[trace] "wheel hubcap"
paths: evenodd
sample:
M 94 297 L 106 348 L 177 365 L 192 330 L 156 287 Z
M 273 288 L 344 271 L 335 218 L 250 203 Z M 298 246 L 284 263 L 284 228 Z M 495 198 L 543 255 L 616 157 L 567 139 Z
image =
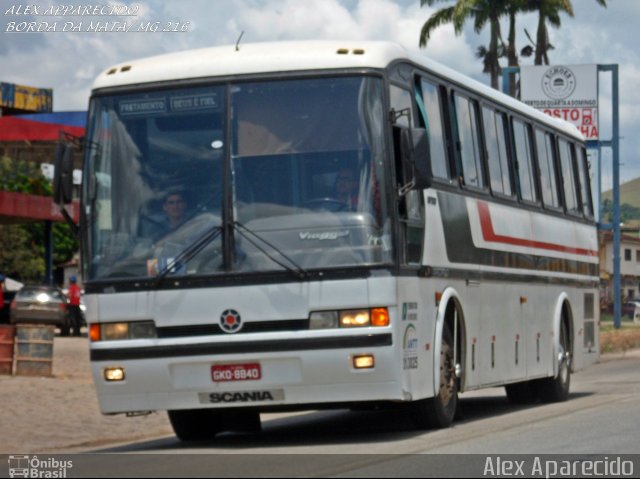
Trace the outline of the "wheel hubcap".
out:
M 558 364 L 559 369 L 558 374 L 562 382 L 566 382 L 568 378 L 569 373 L 571 364 L 571 356 L 566 345 L 566 334 L 563 329 L 559 346 L 558 357 Z
M 455 394 L 455 382 L 456 378 L 454 361 L 452 352 L 450 346 L 443 342 L 441 353 L 440 378 L 440 396 L 443 401 L 443 403 L 448 404 Z

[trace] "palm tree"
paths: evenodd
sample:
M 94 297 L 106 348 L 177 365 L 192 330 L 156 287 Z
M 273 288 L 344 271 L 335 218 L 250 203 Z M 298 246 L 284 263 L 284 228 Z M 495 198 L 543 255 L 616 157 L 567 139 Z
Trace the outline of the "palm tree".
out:
M 524 10 L 533 11 L 538 11 L 538 23 L 536 35 L 536 39 L 534 47 L 529 46 L 522 49 L 521 54 L 524 56 L 530 56 L 535 52 L 534 65 L 549 65 L 548 50 L 555 48 L 550 44 L 547 23 L 556 28 L 561 26 L 560 14 L 565 13 L 572 17 L 573 15 L 573 6 L 570 0 L 527 0 Z M 598 4 L 606 8 L 606 0 L 595 0 Z M 525 31 L 531 42 L 529 33 Z
M 509 13 L 509 7 L 513 0 L 456 0 L 455 5 L 438 10 L 426 21 L 421 30 L 419 45 L 425 48 L 433 31 L 441 25 L 449 23 L 453 24 L 456 35 L 460 34 L 464 25 L 467 20 L 473 19 L 475 32 L 479 33 L 488 22 L 490 26 L 490 42 L 488 48 L 480 47 L 479 52 L 484 61 L 484 72 L 491 74 L 491 86 L 497 89 L 500 73 L 499 59 L 500 55 L 500 42 L 501 36 L 499 18 Z M 431 6 L 437 2 L 451 0 L 421 0 L 421 6 L 427 5 Z
M 500 42 L 499 57 L 507 57 L 509 67 L 519 67 L 519 60 L 516 47 L 516 14 L 524 10 L 526 0 L 511 0 L 505 4 L 506 13 L 509 17 L 509 31 L 506 44 L 502 37 L 500 37 Z M 509 81 L 508 94 L 512 96 L 516 96 L 516 76 L 514 72 L 509 75 Z M 477 56 L 481 59 L 485 48 L 481 46 L 478 50 Z
M 509 67 L 519 67 L 519 61 L 516 46 L 516 14 L 520 12 L 524 7 L 524 0 L 512 0 L 507 6 L 507 10 L 509 17 L 509 30 L 507 43 L 505 49 Z M 515 96 L 516 90 L 516 83 L 515 74 L 510 74 L 509 83 L 509 93 L 511 96 Z

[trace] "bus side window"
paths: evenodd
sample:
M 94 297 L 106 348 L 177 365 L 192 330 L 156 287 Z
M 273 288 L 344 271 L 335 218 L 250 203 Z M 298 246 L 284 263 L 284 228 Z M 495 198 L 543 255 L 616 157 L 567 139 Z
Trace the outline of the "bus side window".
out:
M 507 146 L 505 132 L 506 124 L 505 115 L 483 105 L 482 109 L 487 161 L 491 189 L 495 193 L 508 196 L 513 195 L 509 169 L 509 160 L 507 154 Z
M 403 264 L 420 264 L 422 257 L 422 250 L 424 234 L 424 205 L 422 193 L 414 189 L 405 194 L 399 204 L 400 221 L 402 226 L 401 237 Z M 411 93 L 403 88 L 392 85 L 390 91 L 390 105 L 396 119 L 395 126 L 413 127 L 415 123 L 413 119 L 413 103 Z M 396 161 L 397 178 L 405 183 L 409 180 L 410 176 L 409 172 L 403 171 L 402 161 Z M 400 112 L 406 113 L 399 116 Z
M 561 208 L 560 199 L 558 191 L 557 174 L 554 158 L 553 138 L 550 134 L 536 128 L 535 135 L 536 139 L 537 155 L 540 174 L 542 197 L 545 206 L 556 208 Z
M 393 118 L 393 126 L 402 127 L 407 127 L 411 128 L 415 125 L 413 115 L 413 106 L 412 97 L 410 91 L 391 84 L 390 91 L 390 105 Z M 403 185 L 408 183 L 411 178 L 410 172 L 404 170 L 404 166 L 398 157 L 395 162 L 396 170 L 396 179 L 397 183 Z
M 390 89 L 390 100 L 391 108 L 394 112 L 395 116 L 395 125 L 405 127 L 414 127 L 412 102 L 411 95 L 409 91 L 399 87 L 392 85 Z
M 426 129 L 429 140 L 431 168 L 431 173 L 434 177 L 442 179 L 450 179 L 450 172 L 447 154 L 445 124 L 443 120 L 441 87 L 440 87 L 421 78 L 417 85 L 416 98 L 420 113 L 422 122 L 422 126 Z
M 559 139 L 558 143 L 564 196 L 566 209 L 568 213 L 579 214 L 580 212 L 580 208 L 578 203 L 578 199 L 576 185 L 576 180 L 573 167 L 571 143 L 563 139 Z
M 521 199 L 528 202 L 536 202 L 538 199 L 536 188 L 531 142 L 531 134 L 529 126 L 521 120 L 513 119 L 512 122 L 514 146 L 516 157 L 516 166 L 517 176 Z
M 588 164 L 585 149 L 581 147 L 577 147 L 576 150 L 577 167 L 580 181 L 580 188 L 583 212 L 586 218 L 593 218 L 594 215 L 593 210 L 593 204 L 592 200 L 590 179 L 588 171 Z
M 479 188 L 483 188 L 485 184 L 482 168 L 482 164 L 480 142 L 478 127 L 478 117 L 477 102 L 458 95 L 454 93 L 454 99 L 456 124 L 458 136 L 457 141 L 457 149 L 460 156 L 460 166 L 462 170 L 462 177 L 464 185 Z

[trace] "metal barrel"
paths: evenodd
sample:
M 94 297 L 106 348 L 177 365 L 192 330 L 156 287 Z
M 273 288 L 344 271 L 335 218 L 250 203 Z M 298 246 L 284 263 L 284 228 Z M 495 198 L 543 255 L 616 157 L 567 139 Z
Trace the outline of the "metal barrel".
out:
M 56 327 L 52 326 L 31 324 L 17 325 L 16 344 L 16 363 L 15 374 L 27 376 L 52 376 L 53 344 Z
M 0 325 L 0 375 L 11 375 L 13 371 L 13 365 L 15 326 L 11 325 Z

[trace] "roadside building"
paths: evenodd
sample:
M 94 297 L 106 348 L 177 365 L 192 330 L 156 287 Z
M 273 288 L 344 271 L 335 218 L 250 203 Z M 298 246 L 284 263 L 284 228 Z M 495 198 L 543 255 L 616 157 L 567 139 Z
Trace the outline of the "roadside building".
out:
M 61 138 L 81 138 L 84 134 L 86 112 L 53 112 L 53 90 L 0 82 L 0 157 L 9 161 L 29 162 L 37 164 L 45 176 L 51 179 L 56 146 Z M 52 253 L 53 249 L 51 227 L 53 222 L 64 221 L 59 209 L 51 196 L 24 193 L 13 191 L 5 191 L 0 188 L 0 224 L 7 224 L 31 222 L 44 222 L 45 226 L 46 281 L 50 283 L 52 279 Z M 66 209 L 77 223 L 79 216 L 79 203 L 76 201 Z M 80 155 L 76 155 L 77 168 L 80 168 Z
M 620 244 L 620 264 L 622 300 L 627 301 L 631 299 L 640 297 L 640 236 L 631 234 L 622 234 Z M 600 278 L 601 284 L 600 293 L 601 307 L 604 309 L 609 308 L 613 301 L 613 236 L 610 231 L 600 232 Z

